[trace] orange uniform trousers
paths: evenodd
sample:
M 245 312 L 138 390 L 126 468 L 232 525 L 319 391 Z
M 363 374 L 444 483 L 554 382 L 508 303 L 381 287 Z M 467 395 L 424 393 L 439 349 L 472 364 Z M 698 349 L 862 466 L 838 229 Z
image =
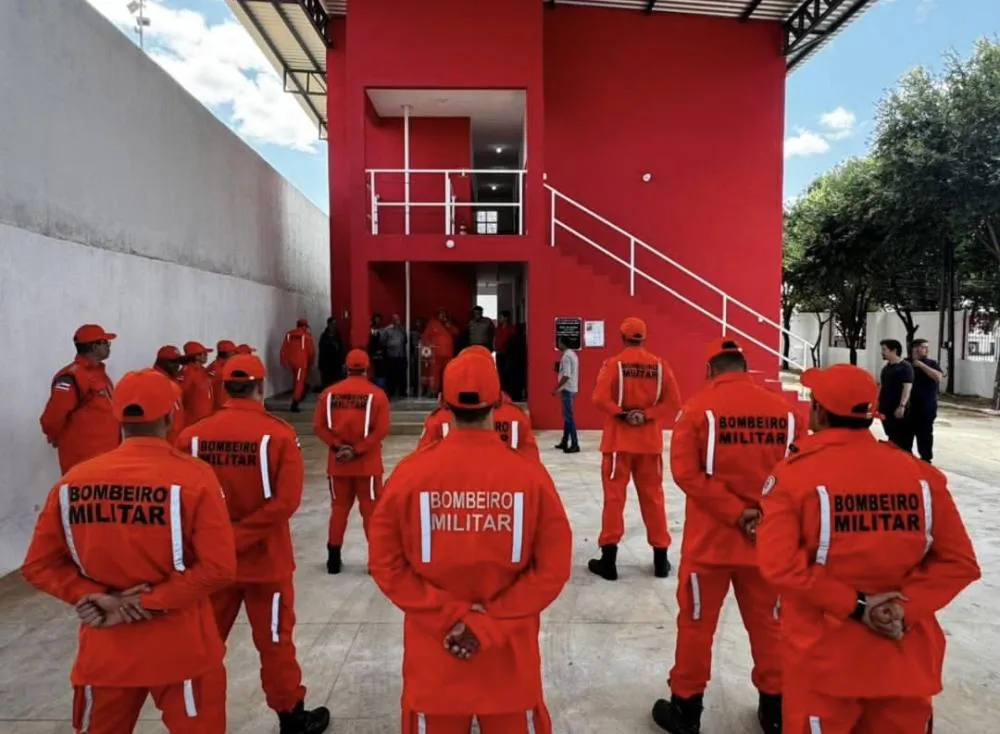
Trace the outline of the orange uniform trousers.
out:
M 402 734 L 468 734 L 471 730 L 473 719 L 477 719 L 481 734 L 552 734 L 552 724 L 550 716 L 544 705 L 540 705 L 533 710 L 514 713 L 484 716 L 460 715 L 456 716 L 438 715 L 427 715 L 404 711 L 402 718 Z
M 669 675 L 669 686 L 673 694 L 685 698 L 704 693 L 711 676 L 712 644 L 722 607 L 731 584 L 749 637 L 754 665 L 751 676 L 753 684 L 760 692 L 776 695 L 782 693 L 782 663 L 778 596 L 763 579 L 756 567 L 698 567 L 682 560 L 678 579 L 677 596 L 679 611 L 677 621 L 677 640 L 674 666 Z
M 342 547 L 350 513 L 357 498 L 363 524 L 364 533 L 367 539 L 370 520 L 375 508 L 375 503 L 382 490 L 382 476 L 336 476 L 329 478 L 331 497 L 331 513 L 328 532 L 328 545 Z
M 304 399 L 305 394 L 306 382 L 308 369 L 300 367 L 291 367 L 294 382 L 293 391 L 293 401 L 300 402 Z
M 162 716 L 162 722 L 170 734 L 219 734 L 226 731 L 226 669 L 220 662 L 218 667 L 195 679 L 165 686 L 117 688 L 90 686 L 74 686 L 73 726 L 77 734 L 129 734 L 133 732 L 147 696 L 151 695 Z
M 671 539 L 667 526 L 662 475 L 662 454 L 632 454 L 615 452 L 603 454 L 602 465 L 603 504 L 602 529 L 599 538 L 599 546 L 617 545 L 624 535 L 624 516 L 628 483 L 634 480 L 640 506 L 641 515 L 647 531 L 647 540 L 651 547 L 665 549 L 671 545 Z
M 789 676 L 789 682 L 783 695 L 783 733 L 791 734 L 932 734 L 932 700 L 927 698 L 898 698 L 860 699 L 835 697 L 799 689 L 795 685 L 793 676 Z M 859 665 L 864 665 L 863 660 L 859 660 Z
M 268 707 L 277 712 L 291 711 L 305 698 L 306 690 L 302 683 L 302 674 L 297 659 L 293 636 L 295 622 L 293 578 L 289 577 L 281 582 L 236 584 L 211 596 L 218 629 L 223 640 L 227 639 L 241 607 L 245 604 L 253 641 L 260 658 L 260 678 Z

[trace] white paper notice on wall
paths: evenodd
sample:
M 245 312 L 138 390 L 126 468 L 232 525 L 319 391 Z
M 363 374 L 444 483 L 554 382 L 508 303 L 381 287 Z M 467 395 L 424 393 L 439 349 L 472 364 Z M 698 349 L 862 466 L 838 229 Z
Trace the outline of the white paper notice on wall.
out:
M 588 348 L 603 348 L 605 345 L 605 321 L 585 321 L 584 328 L 584 346 Z

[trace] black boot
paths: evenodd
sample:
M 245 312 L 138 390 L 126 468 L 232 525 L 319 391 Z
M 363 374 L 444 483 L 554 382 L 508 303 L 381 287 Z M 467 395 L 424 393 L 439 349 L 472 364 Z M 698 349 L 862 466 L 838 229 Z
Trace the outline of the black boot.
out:
M 671 569 L 671 565 L 667 555 L 667 549 L 653 548 L 654 566 L 654 575 L 658 578 L 664 578 L 668 577 Z
M 768 694 L 761 692 L 759 695 L 759 704 L 757 712 L 758 721 L 764 734 L 781 734 L 782 730 L 782 696 L 779 694 Z
M 292 400 L 290 408 L 290 412 L 295 413 L 296 413 L 300 412 L 299 403 L 298 401 Z
M 580 453 L 580 448 L 575 440 L 564 449 L 564 453 L 571 454 Z
M 652 717 L 655 723 L 662 729 L 673 734 L 700 734 L 700 719 L 703 708 L 703 695 L 699 694 L 686 699 L 673 695 L 670 700 L 660 699 L 656 701 L 652 710 Z
M 560 442 L 554 446 L 555 449 L 560 450 L 564 450 L 569 446 L 568 440 L 568 436 L 564 433 L 562 437 Z
M 341 550 L 340 546 L 327 545 L 328 553 L 327 568 L 328 574 L 340 574 L 342 566 L 341 555 Z
M 588 561 L 588 568 L 590 572 L 603 578 L 609 581 L 615 581 L 618 577 L 616 565 L 616 561 L 618 548 L 617 545 L 601 546 L 601 559 L 592 559 Z
M 322 707 L 311 710 L 305 710 L 303 702 L 299 702 L 295 709 L 290 712 L 279 712 L 278 716 L 280 724 L 280 734 L 321 734 L 329 728 L 330 720 L 330 714 L 328 708 Z

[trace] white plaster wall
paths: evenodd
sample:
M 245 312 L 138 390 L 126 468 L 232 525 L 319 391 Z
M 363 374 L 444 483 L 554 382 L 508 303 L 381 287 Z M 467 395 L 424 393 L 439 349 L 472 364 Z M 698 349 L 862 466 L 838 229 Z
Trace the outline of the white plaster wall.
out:
M 269 366 L 272 391 L 284 390 L 290 382 L 277 366 L 279 340 L 301 314 L 321 324 L 329 312 L 328 218 L 82 0 L 1 0 L 0 5 L 0 233 L 0 340 L 8 352 L 0 363 L 0 383 L 5 386 L 0 422 L 0 575 L 20 565 L 40 502 L 58 477 L 57 457 L 41 435 L 38 421 L 53 373 L 73 358 L 72 333 L 80 323 L 96 322 L 119 334 L 108 365 L 112 377 L 152 363 L 159 345 L 196 339 L 212 344 L 222 337 L 256 345 Z

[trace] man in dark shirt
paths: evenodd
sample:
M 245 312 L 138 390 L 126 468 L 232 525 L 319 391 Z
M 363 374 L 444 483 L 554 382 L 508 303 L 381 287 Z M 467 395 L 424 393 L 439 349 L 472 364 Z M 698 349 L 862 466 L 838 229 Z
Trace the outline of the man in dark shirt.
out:
M 882 424 L 889 441 L 903 449 L 912 451 L 913 433 L 907 414 L 914 378 L 913 366 L 902 358 L 902 344 L 896 339 L 887 339 L 880 342 L 882 356 L 886 361 L 880 376 L 879 411 L 882 416 Z
M 340 335 L 336 319 L 332 317 L 327 320 L 327 325 L 319 340 L 319 367 L 322 379 L 322 384 L 325 388 L 342 379 L 344 370 L 345 352 L 343 342 Z
M 910 358 L 906 361 L 912 366 L 914 378 L 908 418 L 910 425 L 910 436 L 915 436 L 919 455 L 925 461 L 931 464 L 933 457 L 933 425 L 937 414 L 939 385 L 944 375 L 939 364 L 928 357 L 929 349 L 927 341 L 923 339 L 916 339 L 911 343 Z M 912 451 L 912 442 L 905 447 Z

